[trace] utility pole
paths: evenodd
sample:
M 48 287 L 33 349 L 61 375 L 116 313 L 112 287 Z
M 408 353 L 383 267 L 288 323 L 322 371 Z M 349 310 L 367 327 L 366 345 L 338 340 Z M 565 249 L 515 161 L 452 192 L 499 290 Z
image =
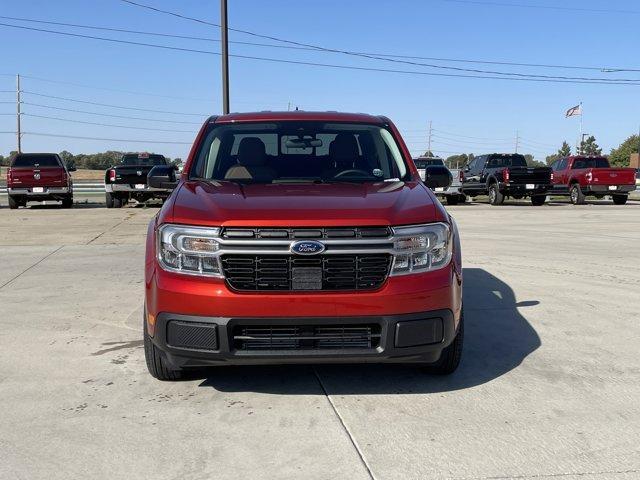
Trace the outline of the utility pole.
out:
M 17 152 L 22 154 L 21 143 L 21 134 L 22 136 L 21 127 L 21 98 L 20 77 L 19 73 L 16 77 L 16 96 L 17 118 Z
M 516 131 L 515 146 L 515 153 L 518 153 L 520 140 L 519 137 L 519 130 Z
M 429 125 L 428 144 L 428 151 L 431 156 L 432 154 L 431 148 L 432 146 L 432 121 L 429 121 Z
M 229 82 L 228 47 L 228 27 L 227 4 L 227 0 L 220 0 L 221 10 L 221 47 L 222 69 L 222 84 L 223 110 L 223 114 L 230 114 L 229 93 Z

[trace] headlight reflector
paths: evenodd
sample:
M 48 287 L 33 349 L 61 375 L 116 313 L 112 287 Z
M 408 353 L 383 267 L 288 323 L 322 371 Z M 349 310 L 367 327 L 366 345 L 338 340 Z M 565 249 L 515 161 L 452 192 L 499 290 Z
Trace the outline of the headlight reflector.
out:
M 161 266 L 166 270 L 183 273 L 217 277 L 222 277 L 218 256 L 215 255 L 219 248 L 219 244 L 216 240 L 220 232 L 219 228 L 190 227 L 166 224 L 160 227 L 158 234 L 158 258 Z
M 394 227 L 394 248 L 395 252 L 391 275 L 400 275 L 430 271 L 445 267 L 450 262 L 452 255 L 452 244 L 450 227 L 444 223 L 435 223 L 418 226 L 402 227 Z

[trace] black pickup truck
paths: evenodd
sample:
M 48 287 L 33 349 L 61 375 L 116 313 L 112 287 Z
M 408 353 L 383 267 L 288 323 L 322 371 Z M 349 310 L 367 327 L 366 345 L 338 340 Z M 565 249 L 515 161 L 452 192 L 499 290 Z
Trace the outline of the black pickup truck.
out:
M 105 181 L 106 203 L 107 208 L 120 208 L 132 199 L 142 203 L 153 198 L 165 199 L 169 196 L 170 190 L 149 187 L 147 180 L 148 173 L 155 166 L 166 166 L 171 164 L 163 155 L 144 153 L 128 153 L 123 155 L 119 164 L 108 169 L 105 173 Z
M 501 205 L 506 198 L 522 199 L 530 196 L 533 206 L 539 206 L 545 203 L 547 193 L 552 187 L 552 170 L 548 167 L 528 167 L 524 155 L 516 154 L 488 154 L 476 157 L 464 168 L 463 173 L 462 190 L 464 194 L 473 197 L 480 195 L 488 195 L 491 205 Z

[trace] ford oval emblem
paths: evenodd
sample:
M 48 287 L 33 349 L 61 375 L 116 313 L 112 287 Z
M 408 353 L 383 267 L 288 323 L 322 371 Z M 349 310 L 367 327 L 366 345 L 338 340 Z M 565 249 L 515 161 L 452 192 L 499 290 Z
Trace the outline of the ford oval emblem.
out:
M 322 253 L 325 249 L 325 245 L 317 241 L 310 240 L 306 241 L 297 241 L 292 243 L 290 247 L 290 251 L 295 254 L 302 255 L 316 255 Z

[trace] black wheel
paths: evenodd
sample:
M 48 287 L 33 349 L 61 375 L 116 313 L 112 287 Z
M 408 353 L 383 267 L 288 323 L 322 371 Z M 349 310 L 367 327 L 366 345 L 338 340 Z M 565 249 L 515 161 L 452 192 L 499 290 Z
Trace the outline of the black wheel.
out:
M 627 195 L 621 195 L 617 194 L 619 195 L 612 195 L 612 197 L 614 204 L 619 205 L 623 205 L 627 203 L 628 197 Z
M 504 203 L 504 196 L 499 190 L 498 185 L 494 183 L 489 188 L 489 201 L 491 205 L 500 205 Z
M 20 206 L 21 202 L 19 202 L 16 198 L 9 195 L 8 198 L 9 209 L 16 209 Z
M 108 192 L 105 194 L 106 208 L 112 208 L 114 207 L 113 200 L 113 195 L 110 193 Z
M 73 206 L 73 196 L 71 195 L 69 195 L 62 200 L 62 208 L 66 209 L 74 207 Z
M 457 198 L 459 198 L 459 202 L 462 203 L 466 203 L 467 199 L 466 195 L 462 194 Z
M 571 186 L 570 191 L 570 197 L 572 204 L 577 205 L 581 205 L 585 203 L 585 196 L 581 189 L 579 184 L 576 183 Z
M 464 337 L 464 312 L 461 316 L 457 335 L 451 344 L 442 351 L 441 356 L 437 363 L 426 367 L 425 372 L 438 375 L 449 375 L 455 372 L 460 363 L 463 349 Z
M 531 202 L 533 206 L 543 206 L 546 200 L 546 195 L 535 195 L 531 197 Z
M 123 204 L 123 200 L 119 197 L 115 196 L 112 195 L 112 202 L 113 208 L 121 208 Z
M 448 206 L 449 205 L 457 205 L 459 201 L 459 196 L 457 195 L 448 195 L 446 198 Z
M 183 375 L 183 370 L 174 368 L 168 364 L 168 363 L 161 353 L 153 343 L 146 330 L 146 321 L 143 317 L 143 325 L 144 347 L 146 364 L 149 372 L 156 379 L 164 381 L 173 381 L 181 379 Z

